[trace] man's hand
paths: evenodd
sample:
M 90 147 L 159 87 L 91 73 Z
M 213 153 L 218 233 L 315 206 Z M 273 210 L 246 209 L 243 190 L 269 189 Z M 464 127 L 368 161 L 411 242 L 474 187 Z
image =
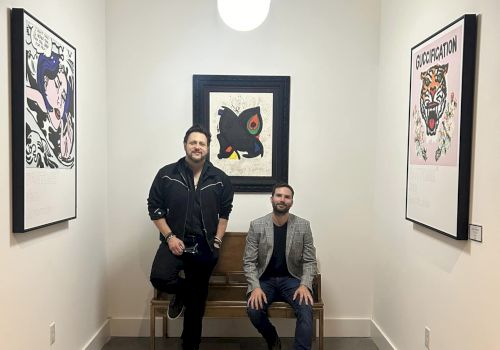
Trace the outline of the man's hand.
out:
M 178 256 L 182 255 L 185 247 L 183 241 L 181 240 L 176 237 L 171 237 L 168 241 L 168 246 L 170 250 L 173 254 Z
M 265 294 L 261 288 L 257 287 L 252 291 L 248 300 L 247 304 L 250 308 L 258 310 L 263 308 L 264 303 L 268 304 L 267 303 L 267 298 Z
M 297 296 L 299 299 L 299 305 L 303 304 L 302 303 L 303 301 L 307 305 L 312 305 L 313 303 L 313 299 L 311 294 L 309 290 L 305 285 L 301 284 L 294 293 L 293 300 L 296 300 Z

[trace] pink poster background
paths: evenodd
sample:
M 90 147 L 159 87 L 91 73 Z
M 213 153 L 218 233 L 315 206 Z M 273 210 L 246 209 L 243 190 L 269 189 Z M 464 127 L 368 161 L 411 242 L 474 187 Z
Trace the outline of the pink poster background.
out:
M 410 164 L 419 165 L 457 166 L 458 161 L 459 143 L 458 135 L 460 130 L 461 90 L 461 83 L 463 48 L 463 23 L 459 22 L 415 49 L 412 52 L 410 108 L 409 115 L 410 131 L 409 140 L 409 160 Z M 425 131 L 425 123 L 420 111 L 420 94 L 422 86 L 421 73 L 438 64 L 441 65 L 448 63 L 448 71 L 446 75 L 447 91 L 446 101 L 447 106 L 440 120 L 436 135 L 428 136 Z M 457 50 L 442 59 L 433 61 L 422 65 L 417 69 L 416 60 L 417 56 L 438 46 L 453 39 L 456 35 L 457 41 Z M 440 157 L 436 162 L 435 155 L 440 143 L 440 131 L 443 126 L 443 119 L 450 103 L 452 95 L 456 105 L 453 116 L 450 121 L 451 141 L 448 149 L 446 153 L 442 152 Z M 417 136 L 415 118 L 420 118 L 423 130 L 423 142 L 421 146 L 425 147 L 427 155 L 427 160 L 424 160 L 422 156 L 417 155 L 417 148 L 415 140 Z

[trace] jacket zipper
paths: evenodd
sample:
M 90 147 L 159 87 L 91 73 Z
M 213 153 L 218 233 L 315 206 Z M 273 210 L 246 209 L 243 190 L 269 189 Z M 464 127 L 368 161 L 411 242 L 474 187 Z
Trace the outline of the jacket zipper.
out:
M 207 187 L 201 187 L 201 184 L 199 184 L 201 188 L 200 189 L 200 209 L 201 217 L 203 228 L 202 230 L 206 241 L 208 246 L 211 251 L 213 251 L 213 248 L 209 241 L 208 237 L 208 233 L 206 229 L 206 225 L 205 225 L 203 212 L 202 197 L 202 190 Z M 199 180 L 203 182 L 203 175 Z M 206 174 L 201 174 L 204 175 Z
M 180 174 L 182 178 L 186 185 L 187 191 L 187 198 L 186 205 L 185 218 L 183 232 L 183 241 L 186 229 L 187 217 L 189 204 L 189 200 L 190 192 L 189 185 L 186 179 L 182 173 L 181 171 Z
M 207 232 L 205 223 L 204 221 L 202 201 L 202 193 L 200 188 L 200 208 L 201 216 L 203 227 L 203 231 L 205 239 L 211 251 L 213 251 L 212 246 L 209 241 Z

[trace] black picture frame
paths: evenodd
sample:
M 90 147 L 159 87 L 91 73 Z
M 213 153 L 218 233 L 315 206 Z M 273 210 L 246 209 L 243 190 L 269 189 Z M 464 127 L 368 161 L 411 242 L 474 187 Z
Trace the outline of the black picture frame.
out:
M 214 164 L 226 172 L 230 176 L 235 192 L 271 192 L 272 188 L 277 182 L 288 182 L 289 133 L 290 76 L 207 75 L 193 75 L 193 123 L 200 124 L 208 129 L 212 135 L 212 142 L 209 157 Z M 234 143 L 248 136 L 238 128 L 245 128 L 241 121 L 246 115 L 246 111 L 254 111 L 253 107 L 258 108 L 260 120 L 254 119 L 261 128 L 261 134 L 257 136 L 258 141 L 252 138 L 253 143 L 248 152 L 238 150 Z M 236 135 L 230 141 L 224 136 L 229 135 L 228 123 L 219 126 L 220 114 L 222 105 L 221 101 L 232 102 L 223 110 L 232 115 L 229 123 L 239 120 L 239 122 L 231 125 L 243 133 L 239 139 Z M 231 158 L 225 158 L 229 153 L 225 153 L 227 149 L 231 149 Z M 252 158 L 245 158 L 255 151 Z M 227 146 L 223 151 L 222 142 Z M 240 163 L 234 162 L 237 156 Z M 255 156 L 259 151 L 264 154 Z M 273 150 L 269 156 L 269 149 Z M 235 165 L 244 165 L 239 168 Z M 229 116 L 224 118 L 229 121 Z M 211 154 L 218 150 L 217 154 Z
M 451 23 L 415 46 L 411 50 L 410 87 L 408 132 L 406 198 L 406 219 L 458 240 L 468 240 L 471 158 L 476 53 L 477 31 L 477 18 L 475 14 L 466 14 Z
M 76 49 L 46 25 L 22 8 L 12 8 L 11 13 L 11 62 L 12 148 L 12 175 L 13 233 L 22 233 L 76 218 L 77 163 L 76 140 L 77 131 L 76 118 Z

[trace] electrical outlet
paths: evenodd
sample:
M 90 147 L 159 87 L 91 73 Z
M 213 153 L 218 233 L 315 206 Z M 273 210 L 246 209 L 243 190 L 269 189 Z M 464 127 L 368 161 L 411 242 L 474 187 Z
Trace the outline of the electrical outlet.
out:
M 424 344 L 425 342 L 425 347 L 428 349 L 430 349 L 430 328 L 426 327 L 425 328 L 425 339 Z
M 54 344 L 55 342 L 55 322 L 52 322 L 49 326 L 50 341 L 50 345 Z

